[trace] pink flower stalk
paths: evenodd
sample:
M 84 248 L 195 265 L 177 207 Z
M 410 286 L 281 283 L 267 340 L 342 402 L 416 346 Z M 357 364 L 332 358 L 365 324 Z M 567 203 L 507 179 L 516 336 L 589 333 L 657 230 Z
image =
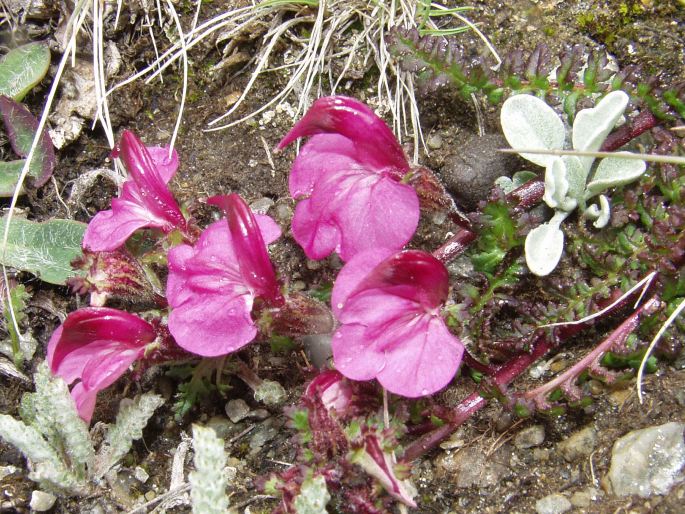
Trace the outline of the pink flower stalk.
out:
M 71 394 L 75 402 L 80 417 L 89 424 L 92 417 L 98 392 L 106 388 L 123 375 L 132 363 L 144 356 L 147 345 L 155 341 L 157 334 L 153 326 L 136 316 L 116 309 L 101 307 L 91 307 L 80 309 L 70 314 L 64 322 L 53 334 L 48 343 L 47 361 L 53 374 L 60 377 L 69 385 L 80 379 L 71 389 Z
M 458 369 L 463 355 L 463 346 L 460 340 L 449 331 L 440 315 L 440 309 L 448 295 L 448 272 L 442 263 L 428 253 L 412 250 L 396 253 L 386 249 L 377 249 L 358 254 L 345 265 L 337 277 L 332 294 L 333 313 L 342 324 L 333 337 L 332 344 L 334 361 L 338 370 L 349 379 L 368 380 L 375 378 L 389 391 L 407 397 L 417 397 L 431 394 L 448 385 Z
M 100 212 L 90 221 L 84 235 L 83 247 L 92 251 L 111 251 L 117 249 L 137 230 L 143 228 L 157 228 L 167 233 L 177 228 L 183 231 L 187 228 L 185 219 L 176 201 L 167 186 L 178 167 L 178 154 L 174 151 L 172 157 L 168 158 L 168 148 L 156 147 L 146 147 L 132 131 L 124 130 L 120 143 L 112 155 L 120 157 L 129 173 L 131 178 L 124 183 L 120 196 L 112 201 L 112 209 Z
M 321 259 L 336 251 L 345 262 L 361 251 L 373 248 L 401 249 L 415 233 L 419 217 L 419 200 L 413 188 L 401 182 L 410 170 L 410 166 L 399 144 L 387 125 L 364 104 L 354 99 L 342 96 L 320 98 L 277 146 L 279 150 L 301 137 L 311 136 L 294 161 L 289 180 L 289 188 L 292 196 L 299 200 L 292 223 L 293 236 L 310 259 Z
M 255 299 L 260 298 L 270 306 L 282 304 L 280 289 L 265 246 L 280 237 L 280 228 L 269 216 L 254 215 L 242 198 L 236 194 L 211 197 L 207 203 L 219 206 L 225 211 L 227 218 L 211 224 L 200 236 L 195 246 L 180 245 L 171 249 L 168 254 L 169 274 L 167 285 L 167 298 L 172 309 L 169 319 L 169 329 L 179 345 L 187 351 L 204 356 L 218 356 L 234 352 L 249 343 L 256 337 L 257 329 L 251 315 Z

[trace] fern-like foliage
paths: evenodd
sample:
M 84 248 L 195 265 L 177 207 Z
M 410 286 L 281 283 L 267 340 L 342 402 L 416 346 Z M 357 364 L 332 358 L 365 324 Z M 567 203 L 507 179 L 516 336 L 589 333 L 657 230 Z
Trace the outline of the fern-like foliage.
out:
M 685 83 L 669 86 L 663 85 L 657 76 L 644 74 L 638 66 L 629 66 L 617 72 L 609 66 L 607 55 L 602 51 L 587 51 L 583 45 L 572 45 L 556 56 L 542 43 L 530 52 L 518 49 L 505 56 L 499 68 L 489 55 L 476 53 L 467 49 L 454 37 L 426 35 L 421 37 L 415 29 L 394 28 L 388 38 L 389 51 L 398 61 L 402 69 L 415 75 L 419 89 L 427 94 L 445 86 L 453 88 L 468 100 L 472 94 L 484 94 L 491 103 L 499 103 L 510 94 L 528 92 L 543 96 L 549 103 L 562 105 L 564 111 L 572 120 L 577 110 L 586 106 L 584 101 L 593 95 L 620 89 L 630 94 L 633 107 L 647 108 L 659 119 L 685 118 Z M 555 75 L 550 73 L 556 68 Z

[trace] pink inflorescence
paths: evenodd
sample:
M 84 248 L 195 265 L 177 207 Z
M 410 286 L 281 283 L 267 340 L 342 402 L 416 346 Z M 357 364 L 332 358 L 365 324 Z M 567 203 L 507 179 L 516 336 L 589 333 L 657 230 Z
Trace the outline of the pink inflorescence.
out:
M 277 146 L 279 150 L 301 137 L 310 137 L 294 161 L 289 180 L 290 193 L 298 202 L 292 224 L 293 235 L 310 259 L 321 259 L 336 251 L 345 262 L 358 253 L 373 248 L 401 249 L 415 233 L 419 217 L 419 200 L 413 188 L 401 181 L 411 169 L 400 145 L 386 124 L 365 105 L 357 100 L 342 96 L 320 98 Z
M 342 325 L 335 333 L 332 344 L 334 359 L 337 369 L 346 377 L 356 380 L 369 380 L 375 378 L 389 391 L 408 397 L 417 397 L 432 394 L 444 387 L 451 381 L 459 367 L 463 352 L 463 345 L 457 337 L 450 333 L 440 314 L 440 309 L 448 297 L 448 274 L 443 264 L 428 253 L 411 249 L 397 253 L 387 249 L 375 249 L 358 254 L 345 265 L 338 276 L 332 294 L 333 312 Z

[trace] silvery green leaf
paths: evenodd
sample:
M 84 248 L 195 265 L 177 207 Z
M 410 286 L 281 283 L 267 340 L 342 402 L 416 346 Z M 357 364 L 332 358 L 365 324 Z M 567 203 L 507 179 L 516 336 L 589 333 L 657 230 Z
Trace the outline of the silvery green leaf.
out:
M 128 453 L 134 440 L 142 438 L 142 432 L 155 410 L 163 404 L 164 400 L 161 396 L 151 393 L 146 393 L 133 400 L 128 399 L 122 400 L 114 426 L 110 426 L 103 444 L 98 453 L 95 466 L 96 470 L 94 474 L 97 478 L 101 477 L 124 456 Z
M 308 478 L 303 482 L 299 493 L 295 499 L 294 504 L 296 514 L 325 514 L 327 511 L 325 507 L 331 498 L 330 494 L 327 489 L 324 477 L 320 475 L 314 477 Z
M 596 220 L 593 224 L 596 228 L 604 228 L 608 223 L 610 219 L 610 204 L 608 198 L 604 195 L 599 195 L 600 208 L 595 204 L 591 205 L 585 212 L 586 215 Z
M 542 100 L 531 95 L 522 94 L 511 97 L 505 101 L 502 107 L 500 116 L 503 133 L 512 148 L 529 148 L 553 150 L 563 149 L 566 133 L 563 122 L 554 110 Z M 530 154 L 521 154 L 521 157 L 546 168 L 555 157 L 550 155 Z
M 564 244 L 564 235 L 560 228 L 560 224 L 569 214 L 563 211 L 557 211 L 553 218 L 548 222 L 537 227 L 529 232 L 525 242 L 525 252 L 526 262 L 531 272 L 536 275 L 541 276 L 545 276 L 551 273 L 556 267 L 562 255 Z
M 592 180 L 587 184 L 586 198 L 592 197 L 609 188 L 624 185 L 633 182 L 643 174 L 646 169 L 646 165 L 645 161 L 636 159 L 628 159 L 617 157 L 610 157 L 601 160 L 594 174 Z M 620 156 L 623 152 L 619 152 L 615 155 Z
M 217 437 L 213 429 L 193 425 L 193 445 L 195 454 L 194 458 L 195 470 L 188 475 L 191 486 L 192 510 L 193 514 L 222 514 L 228 511 L 229 501 L 226 494 L 227 480 L 224 470 L 226 463 L 226 456 L 223 440 Z
M 85 467 L 92 466 L 94 458 L 94 450 L 89 434 L 88 427 L 78 414 L 76 407 L 65 382 L 60 377 L 53 377 L 45 361 L 38 367 L 37 373 L 33 376 L 36 389 L 35 398 L 37 410 L 42 410 L 52 426 L 54 426 L 63 450 L 67 455 L 72 466 L 85 476 Z
M 8 415 L 0 414 L 0 437 L 10 444 L 18 449 L 27 457 L 35 463 L 42 462 L 50 462 L 54 467 L 64 466 L 54 449 L 50 446 L 36 429 Z
M 576 207 L 577 203 L 574 199 L 568 197 L 569 185 L 567 178 L 567 172 L 564 160 L 560 157 L 556 157 L 547 168 L 545 176 L 545 191 L 543 199 L 549 207 L 570 212 Z
M 514 173 L 512 177 L 503 176 L 499 177 L 494 181 L 494 185 L 498 186 L 506 194 L 507 194 L 530 181 L 537 178 L 537 174 L 534 172 L 525 170 Z
M 0 59 L 0 93 L 20 102 L 26 94 L 36 85 L 40 82 L 47 72 L 50 64 L 50 51 L 47 44 L 43 42 L 33 42 L 19 47 L 10 51 Z
M 572 138 L 573 148 L 576 150 L 593 152 L 598 150 L 625 110 L 629 101 L 629 97 L 625 92 L 618 90 L 606 95 L 594 108 L 584 109 L 577 114 L 573 125 Z M 594 161 L 594 157 L 579 157 L 584 166 L 588 171 Z
M 576 203 L 581 200 L 584 196 L 588 171 L 578 157 L 573 155 L 568 155 L 562 157 L 566 170 L 566 179 L 569 185 L 568 189 L 567 196 L 574 199 Z

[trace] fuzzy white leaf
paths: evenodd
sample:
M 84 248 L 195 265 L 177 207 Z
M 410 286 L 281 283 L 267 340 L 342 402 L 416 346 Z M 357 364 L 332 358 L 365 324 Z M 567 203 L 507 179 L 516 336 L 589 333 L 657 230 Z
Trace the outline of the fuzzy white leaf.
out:
M 550 208 L 562 208 L 561 205 L 566 201 L 569 185 L 566 176 L 566 168 L 564 162 L 561 158 L 557 157 L 547 166 L 545 177 L 545 192 L 542 198 Z
M 574 122 L 572 134 L 572 142 L 574 150 L 594 152 L 599 149 L 609 133 L 623 114 L 628 104 L 629 98 L 625 92 L 618 90 L 606 95 L 594 108 L 584 109 L 577 114 Z M 593 157 L 580 157 L 584 167 L 589 170 L 594 159 Z
M 521 94 L 507 98 L 502 107 L 500 117 L 503 133 L 512 148 L 529 148 L 553 150 L 563 149 L 566 133 L 563 122 L 554 110 L 542 100 L 531 95 Z M 522 157 L 540 166 L 547 167 L 555 157 L 548 155 L 533 154 L 523 153 Z
M 226 456 L 223 440 L 217 437 L 213 429 L 194 425 L 193 430 L 194 462 L 196 470 L 190 473 L 189 478 L 191 485 L 192 511 L 195 514 L 223 514 L 228 510 L 229 502 L 226 494 L 227 480 L 224 470 L 226 463 Z
M 105 441 L 97 455 L 95 477 L 100 478 L 123 457 L 128 453 L 134 440 L 142 438 L 142 432 L 155 410 L 163 404 L 164 400 L 161 396 L 150 393 L 146 393 L 133 400 L 125 400 L 121 402 L 115 425 L 110 427 L 107 433 Z
M 610 204 L 608 198 L 604 195 L 599 195 L 600 208 L 595 204 L 591 205 L 585 212 L 586 215 L 596 220 L 593 224 L 596 228 L 604 228 L 608 223 L 610 219 Z
M 53 426 L 63 448 L 67 455 L 73 467 L 79 467 L 80 474 L 84 475 L 85 467 L 91 467 L 94 460 L 94 451 L 87 424 L 79 416 L 67 385 L 61 378 L 52 376 L 45 361 L 39 366 L 34 378 L 36 389 L 34 400 L 37 409 L 43 412 L 49 423 Z
M 8 415 L 0 414 L 0 437 L 18 449 L 27 457 L 35 463 L 42 462 L 47 462 L 56 467 L 63 466 L 61 461 L 54 449 L 50 446 L 36 429 Z
M 563 156 L 562 159 L 565 165 L 566 173 L 566 178 L 569 185 L 567 195 L 576 201 L 576 203 L 582 199 L 584 195 L 588 173 L 580 160 L 577 156 Z
M 525 242 L 525 252 L 526 262 L 531 272 L 539 276 L 545 276 L 551 273 L 556 267 L 560 259 L 563 252 L 564 242 L 564 233 L 559 229 L 560 224 L 569 214 L 559 210 L 550 221 L 537 227 L 529 232 Z
M 598 194 L 607 189 L 627 184 L 636 180 L 643 174 L 646 169 L 646 162 L 642 160 L 632 159 L 625 159 L 618 157 L 605 158 L 601 160 L 596 170 L 592 179 L 587 186 L 586 199 Z M 621 152 L 615 155 L 620 156 Z

